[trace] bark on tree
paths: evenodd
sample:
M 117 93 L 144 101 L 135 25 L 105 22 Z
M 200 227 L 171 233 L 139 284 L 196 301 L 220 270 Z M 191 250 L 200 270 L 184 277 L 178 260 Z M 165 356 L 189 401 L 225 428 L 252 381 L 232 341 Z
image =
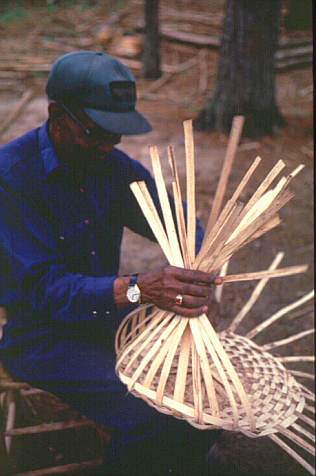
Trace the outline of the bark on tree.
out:
M 281 0 L 227 0 L 224 27 L 220 51 L 217 79 L 214 93 L 194 122 L 195 128 L 199 130 L 218 129 L 226 132 L 230 130 L 233 116 L 241 114 L 245 116 L 244 134 L 253 137 L 271 134 L 276 126 L 284 126 L 286 122 L 279 112 L 275 99 L 275 81 L 274 58 L 278 42 L 279 25 L 281 6 Z
M 287 12 L 285 16 L 284 23 L 286 29 L 290 31 L 293 30 L 312 30 L 313 26 L 313 4 L 312 0 L 287 0 L 285 3 Z
M 144 53 L 143 51 L 143 74 L 145 78 L 154 79 L 161 77 L 160 60 L 160 44 L 159 21 L 159 0 L 144 0 L 145 26 Z

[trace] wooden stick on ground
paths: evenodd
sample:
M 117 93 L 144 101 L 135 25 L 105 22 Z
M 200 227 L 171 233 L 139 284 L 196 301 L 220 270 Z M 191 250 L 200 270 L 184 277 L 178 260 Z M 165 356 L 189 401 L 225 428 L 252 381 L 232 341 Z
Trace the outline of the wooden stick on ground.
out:
M 32 99 L 33 95 L 34 94 L 32 89 L 27 89 L 23 94 L 20 100 L 18 101 L 13 109 L 6 118 L 2 124 L 0 124 L 0 138 L 4 133 L 8 128 L 9 128 L 12 123 L 22 112 L 25 107 L 30 101 Z
M 165 73 L 157 80 L 152 83 L 145 91 L 138 94 L 137 97 L 138 100 L 145 98 L 149 94 L 155 93 L 156 92 L 163 86 L 172 79 L 172 77 L 177 73 L 173 72 L 175 73 Z
M 199 54 L 199 75 L 198 92 L 199 94 L 203 94 L 207 89 L 208 85 L 208 68 L 207 55 L 207 51 L 206 49 L 202 49 Z

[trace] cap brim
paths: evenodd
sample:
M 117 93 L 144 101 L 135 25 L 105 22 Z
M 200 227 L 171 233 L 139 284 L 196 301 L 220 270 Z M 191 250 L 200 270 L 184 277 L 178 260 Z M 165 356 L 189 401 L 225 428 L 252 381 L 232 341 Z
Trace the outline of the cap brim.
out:
M 122 112 L 112 112 L 93 109 L 89 108 L 85 108 L 84 111 L 94 122 L 102 128 L 110 132 L 123 135 L 133 135 L 146 133 L 151 131 L 152 127 L 148 121 L 138 111 Z

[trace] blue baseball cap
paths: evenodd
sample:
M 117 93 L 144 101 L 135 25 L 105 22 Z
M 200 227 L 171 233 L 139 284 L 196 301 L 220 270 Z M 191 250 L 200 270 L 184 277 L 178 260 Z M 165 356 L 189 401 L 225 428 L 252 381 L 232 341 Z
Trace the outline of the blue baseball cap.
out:
M 152 130 L 150 123 L 135 109 L 136 101 L 136 87 L 135 78 L 128 68 L 115 58 L 102 52 L 80 51 L 65 54 L 57 59 L 53 65 L 49 75 L 46 90 L 49 99 L 69 105 L 74 104 L 82 109 L 100 127 L 110 132 L 123 135 L 133 135 L 145 133 Z

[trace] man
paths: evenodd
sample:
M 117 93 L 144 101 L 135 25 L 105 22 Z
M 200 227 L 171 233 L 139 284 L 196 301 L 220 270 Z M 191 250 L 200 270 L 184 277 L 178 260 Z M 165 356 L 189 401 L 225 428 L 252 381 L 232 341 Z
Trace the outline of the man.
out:
M 114 336 L 119 322 L 126 313 L 141 302 L 155 304 L 161 308 L 191 317 L 210 311 L 213 278 L 205 273 L 166 266 L 162 269 L 128 276 L 118 276 L 120 244 L 124 225 L 150 239 L 154 238 L 128 185 L 135 180 L 145 180 L 155 203 L 160 212 L 155 184 L 149 172 L 114 146 L 120 142 L 121 136 L 149 132 L 151 127 L 147 120 L 135 110 L 136 96 L 135 81 L 129 70 L 117 60 L 103 53 L 77 52 L 62 56 L 54 64 L 47 83 L 49 120 L 43 126 L 31 131 L 0 149 L 0 257 L 2 262 L 0 281 L 0 305 L 7 308 L 9 317 L 1 344 L 1 357 L 10 372 L 16 377 L 59 395 L 84 414 L 112 429 L 112 440 L 107 450 L 104 474 L 112 476 L 181 474 L 202 475 L 206 467 L 204 459 L 214 434 L 193 429 L 187 424 L 161 414 L 128 393 L 115 374 Z M 197 250 L 201 243 L 203 232 L 197 224 Z

